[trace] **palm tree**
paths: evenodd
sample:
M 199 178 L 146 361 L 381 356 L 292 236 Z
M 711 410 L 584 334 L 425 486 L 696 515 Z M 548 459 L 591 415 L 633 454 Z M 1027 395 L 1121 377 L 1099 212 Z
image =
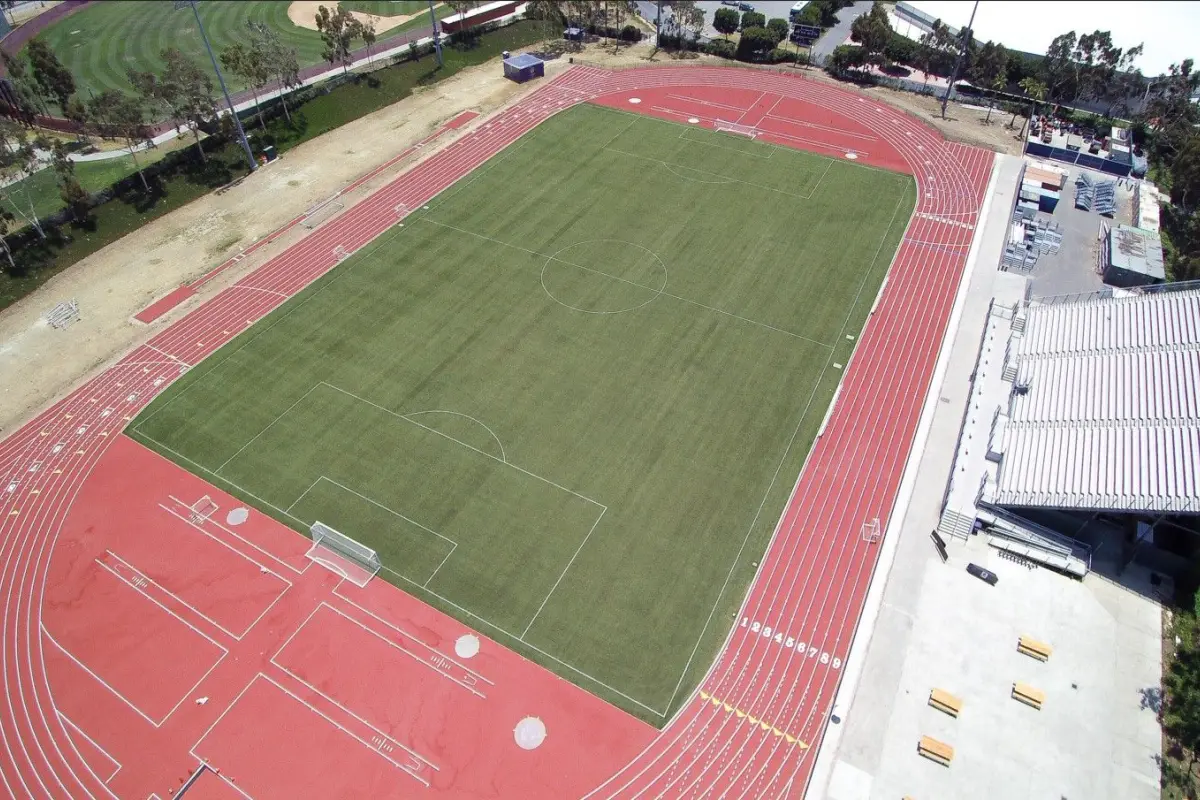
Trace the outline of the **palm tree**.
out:
M 1025 129 L 1032 117 L 1036 112 L 1036 105 L 1045 99 L 1048 90 L 1046 84 L 1036 78 L 1030 77 L 1026 77 L 1020 81 L 1019 85 L 1022 90 L 1031 100 L 1031 111 L 1017 138 L 1021 139 L 1024 135 Z M 1015 113 L 1013 118 L 1010 122 L 1010 128 L 1015 122 Z
M 1004 90 L 1007 86 L 1007 75 L 1002 71 L 994 76 L 991 83 L 991 89 L 998 92 Z M 994 94 L 990 99 L 987 116 L 984 125 L 990 124 L 990 117 L 996 103 Z

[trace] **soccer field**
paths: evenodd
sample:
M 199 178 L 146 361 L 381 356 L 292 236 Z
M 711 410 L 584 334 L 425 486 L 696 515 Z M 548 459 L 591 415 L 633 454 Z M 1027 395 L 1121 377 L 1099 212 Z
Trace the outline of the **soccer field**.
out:
M 828 407 L 916 200 L 911 177 L 686 126 L 583 104 L 551 118 L 183 376 L 135 420 L 130 435 L 303 532 L 318 519 L 380 551 L 384 578 L 655 725 L 663 722 L 707 669 L 728 628 Z

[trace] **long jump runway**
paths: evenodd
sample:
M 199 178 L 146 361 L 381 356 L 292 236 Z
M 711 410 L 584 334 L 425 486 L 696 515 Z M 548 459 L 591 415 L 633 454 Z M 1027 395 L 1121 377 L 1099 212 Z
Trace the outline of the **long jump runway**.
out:
M 790 75 L 731 68 L 654 67 L 617 71 L 574 66 L 372 195 L 128 354 L 0 444 L 0 670 L 0 785 L 11 797 L 169 797 L 185 786 L 198 797 L 800 797 L 805 791 L 862 609 L 897 492 L 982 205 L 993 154 L 947 142 L 925 124 L 850 91 Z M 559 109 L 589 101 L 913 174 L 919 201 L 821 437 L 814 446 L 726 644 L 696 693 L 659 733 L 383 583 L 358 589 L 304 562 L 305 539 L 258 514 L 227 516 L 238 502 L 120 435 L 130 420 L 171 381 L 364 245 Z M 207 497 L 216 511 L 196 514 L 197 502 Z

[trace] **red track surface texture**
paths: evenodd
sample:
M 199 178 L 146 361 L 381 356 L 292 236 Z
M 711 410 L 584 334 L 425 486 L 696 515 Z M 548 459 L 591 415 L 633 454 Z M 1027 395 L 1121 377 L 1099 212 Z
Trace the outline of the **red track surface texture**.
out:
M 332 221 L 165 330 L 0 444 L 0 671 L 0 792 L 16 797 L 169 797 L 204 762 L 187 797 L 799 797 L 806 786 L 879 551 L 859 533 L 871 518 L 886 527 L 965 261 L 990 170 L 991 154 L 949 143 L 915 120 L 835 87 L 774 73 L 718 68 L 650 68 L 613 72 L 576 66 Z M 353 252 L 422 204 L 553 113 L 585 100 L 711 127 L 727 123 L 755 126 L 762 140 L 912 173 L 917 177 L 919 201 L 880 299 L 844 377 L 840 399 L 802 474 L 729 640 L 699 690 L 661 733 L 655 731 L 378 580 L 359 590 L 304 559 L 305 539 L 254 512 L 237 525 L 226 516 L 238 502 L 120 435 L 130 419 L 176 377 L 335 265 L 338 251 Z M 546 740 L 533 750 L 518 747 L 513 729 L 528 716 L 546 726 Z M 206 494 L 220 507 L 208 520 L 191 520 L 186 506 Z M 463 636 L 477 636 L 479 652 L 459 651 Z

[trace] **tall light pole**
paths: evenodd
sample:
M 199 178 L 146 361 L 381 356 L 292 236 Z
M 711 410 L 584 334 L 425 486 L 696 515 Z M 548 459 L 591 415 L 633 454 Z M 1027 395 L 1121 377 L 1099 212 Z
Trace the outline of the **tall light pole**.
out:
M 194 13 L 201 36 L 211 60 L 241 144 L 244 150 L 251 172 L 255 171 L 258 165 L 254 158 L 252 151 L 229 94 L 216 58 L 214 54 L 199 15 L 196 0 L 175 0 L 175 9 L 190 6 Z
M 438 20 L 434 8 L 434 0 L 429 0 L 429 10 L 433 33 L 433 37 L 437 62 L 439 67 L 443 67 L 443 57 L 440 39 L 440 32 Z
M 950 95 L 959 77 L 964 60 L 968 57 L 970 42 L 973 37 L 973 20 L 978 7 L 978 0 L 974 4 L 968 25 L 963 31 L 963 38 L 962 49 L 958 58 L 946 92 L 942 99 L 941 106 L 941 115 L 944 120 Z

